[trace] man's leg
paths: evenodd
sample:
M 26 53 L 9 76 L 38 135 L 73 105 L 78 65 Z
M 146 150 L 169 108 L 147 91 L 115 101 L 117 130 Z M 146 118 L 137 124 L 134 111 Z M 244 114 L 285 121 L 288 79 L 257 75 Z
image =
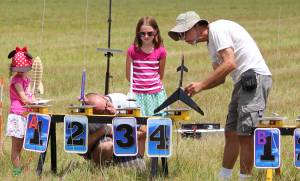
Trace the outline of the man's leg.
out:
M 236 132 L 234 131 L 225 131 L 225 145 L 224 149 L 223 160 L 222 164 L 223 168 L 230 169 L 232 169 L 236 161 L 239 154 L 239 139 Z
M 235 163 L 239 154 L 239 141 L 238 136 L 236 131 L 237 125 L 237 120 L 238 116 L 237 109 L 238 103 L 237 105 L 238 99 L 238 94 L 239 86 L 237 85 L 236 84 L 232 93 L 231 101 L 228 107 L 228 113 L 226 121 L 225 130 L 225 144 L 223 158 L 222 167 L 219 174 L 221 180 L 229 180 L 232 174 L 232 171 Z
M 225 131 L 225 145 L 224 149 L 223 158 L 222 167 L 219 174 L 220 180 L 230 180 L 232 173 L 233 168 L 239 154 L 239 140 L 237 135 L 235 131 Z
M 252 127 L 257 124 L 258 120 L 259 113 L 264 110 L 268 93 L 272 83 L 271 77 L 267 76 L 258 76 L 259 80 L 259 83 L 256 91 L 250 91 L 250 92 L 242 90 L 240 82 L 235 84 L 230 104 L 225 127 L 225 144 L 222 168 L 220 174 L 221 179 L 229 179 L 231 175 L 232 169 L 235 163 L 239 153 L 239 147 L 241 147 L 240 156 L 240 179 L 245 179 L 249 178 L 252 170 L 254 157 L 253 154 L 253 138 L 254 137 L 250 136 Z M 237 136 L 237 132 L 233 131 L 237 131 L 246 136 Z M 228 132 L 230 129 L 232 132 Z
M 145 125 L 142 125 L 138 131 L 138 152 L 141 157 L 145 156 L 144 155 L 145 150 L 146 134 L 146 129 L 147 129 Z
M 247 136 L 239 136 L 239 140 L 241 148 L 240 153 L 240 173 L 243 174 L 247 175 L 251 175 L 252 170 L 254 162 L 254 156 L 253 149 L 254 151 L 253 140 L 253 136 L 251 135 Z
M 113 145 L 112 141 L 105 141 L 107 142 L 102 142 L 95 148 L 91 154 L 91 157 L 94 162 L 101 165 L 105 163 L 105 161 L 108 161 L 112 159 L 113 153 Z
M 256 90 L 249 91 L 241 89 L 240 93 L 239 106 L 239 111 L 238 109 L 239 114 L 237 130 L 242 135 L 239 135 L 239 140 L 241 149 L 240 152 L 240 179 L 244 178 L 248 179 L 251 175 L 254 162 L 254 153 L 253 155 L 254 150 L 252 130 L 254 126 L 258 124 L 259 117 L 262 117 L 266 106 L 268 94 L 272 84 L 272 80 L 270 76 L 256 75 L 258 84 Z

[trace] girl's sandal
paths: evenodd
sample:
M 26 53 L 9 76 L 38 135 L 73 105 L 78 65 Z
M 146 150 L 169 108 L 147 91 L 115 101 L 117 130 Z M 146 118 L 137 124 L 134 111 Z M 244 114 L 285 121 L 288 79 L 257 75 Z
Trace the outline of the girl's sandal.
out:
M 13 176 L 20 176 L 22 173 L 22 168 L 13 168 L 12 173 Z

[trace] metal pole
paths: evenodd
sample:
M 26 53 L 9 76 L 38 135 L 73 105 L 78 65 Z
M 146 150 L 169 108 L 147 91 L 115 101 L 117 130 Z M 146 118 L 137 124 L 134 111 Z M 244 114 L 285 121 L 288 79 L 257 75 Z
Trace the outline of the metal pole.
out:
M 106 96 L 109 92 L 109 79 L 111 78 L 109 70 L 110 68 L 110 58 L 113 54 L 112 53 L 108 51 L 105 55 L 107 58 L 107 66 L 105 82 L 105 94 Z M 110 49 L 111 39 L 111 21 L 112 23 L 111 14 L 111 10 L 112 0 L 109 0 L 109 9 L 108 26 L 108 49 Z
M 51 169 L 53 173 L 57 173 L 57 155 L 56 138 L 56 122 L 54 121 L 53 120 L 50 124 L 50 130 L 51 146 Z
M 157 176 L 158 166 L 158 157 L 152 157 L 151 160 L 151 167 L 150 176 L 150 180 L 154 180 Z
M 168 176 L 168 165 L 167 158 L 165 157 L 161 157 L 162 165 L 163 172 L 164 176 Z

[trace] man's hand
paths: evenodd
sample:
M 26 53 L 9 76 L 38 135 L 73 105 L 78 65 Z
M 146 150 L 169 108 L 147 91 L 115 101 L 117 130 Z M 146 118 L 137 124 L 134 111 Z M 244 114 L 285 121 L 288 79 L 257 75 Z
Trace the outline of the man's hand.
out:
M 112 136 L 112 126 L 111 125 L 107 125 L 103 128 L 105 128 L 105 135 L 108 136 L 106 135 L 111 136 Z
M 197 93 L 198 93 L 203 90 L 203 84 L 200 80 L 200 82 L 193 82 L 187 85 L 184 89 L 185 91 L 188 95 L 188 96 L 192 96 L 196 94 Z

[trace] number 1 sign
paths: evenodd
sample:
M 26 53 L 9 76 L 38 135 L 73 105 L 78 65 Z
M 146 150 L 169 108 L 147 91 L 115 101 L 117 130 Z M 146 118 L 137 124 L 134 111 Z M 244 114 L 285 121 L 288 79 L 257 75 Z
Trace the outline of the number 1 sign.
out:
M 25 133 L 24 142 L 23 146 L 25 150 L 39 152 L 45 152 L 47 148 L 48 138 L 49 137 L 50 123 L 51 119 L 49 115 L 44 114 L 30 113 L 27 117 L 27 125 Z
M 254 132 L 254 146 L 255 166 L 258 168 L 276 168 L 280 167 L 280 130 L 277 128 L 256 128 Z
M 171 142 L 172 134 L 172 120 L 169 118 L 149 118 L 147 121 L 147 153 L 149 157 L 167 157 L 171 156 L 171 146 L 172 140 Z

